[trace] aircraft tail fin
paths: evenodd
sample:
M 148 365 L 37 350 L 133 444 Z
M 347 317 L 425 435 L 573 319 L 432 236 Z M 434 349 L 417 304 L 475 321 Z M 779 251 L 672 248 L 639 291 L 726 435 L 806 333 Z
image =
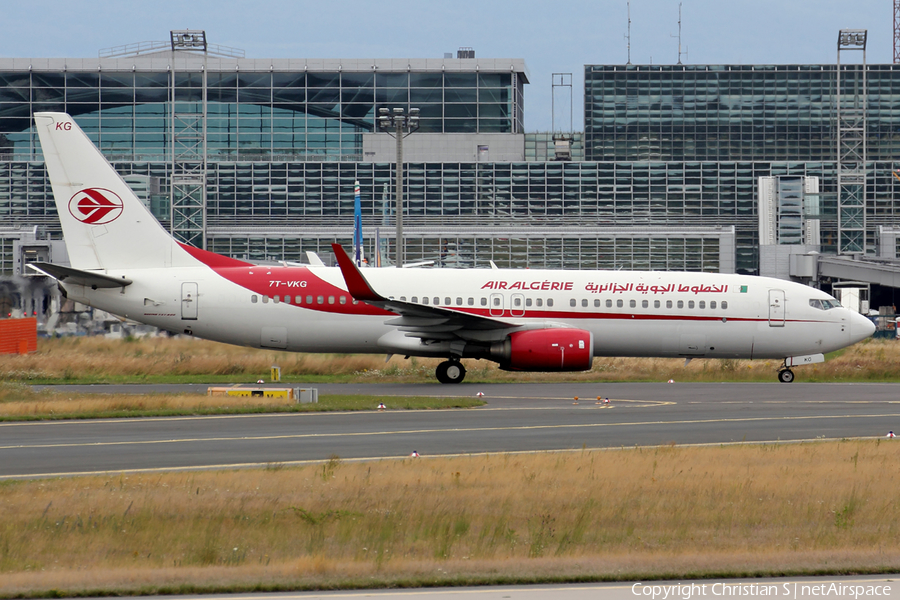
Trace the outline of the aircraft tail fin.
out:
M 197 265 L 196 260 L 169 235 L 70 116 L 66 113 L 41 112 L 33 114 L 66 244 L 71 266 L 76 269 L 91 270 Z

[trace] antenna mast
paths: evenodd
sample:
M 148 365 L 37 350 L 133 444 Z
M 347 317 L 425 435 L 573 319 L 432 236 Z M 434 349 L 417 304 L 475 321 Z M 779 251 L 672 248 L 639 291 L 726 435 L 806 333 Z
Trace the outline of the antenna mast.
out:
M 631 28 L 630 5 L 630 0 L 627 0 L 627 14 L 628 18 L 627 23 L 627 32 L 626 36 L 627 44 L 627 65 L 633 64 L 631 62 Z M 895 0 L 895 2 L 900 2 L 900 0 Z
M 681 61 L 682 55 L 687 56 L 688 53 L 686 49 L 683 53 L 682 50 L 682 46 L 681 42 L 682 38 L 682 6 L 683 2 L 679 2 L 678 32 L 677 36 L 678 40 L 678 59 L 677 64 L 682 65 L 682 59 Z

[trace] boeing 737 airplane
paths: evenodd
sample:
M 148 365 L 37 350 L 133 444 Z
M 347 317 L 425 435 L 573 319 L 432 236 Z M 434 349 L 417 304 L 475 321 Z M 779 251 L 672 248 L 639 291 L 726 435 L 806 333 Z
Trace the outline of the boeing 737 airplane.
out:
M 578 371 L 590 369 L 594 356 L 784 359 L 777 378 L 783 382 L 793 381 L 792 366 L 822 362 L 825 354 L 865 339 L 875 331 L 871 320 L 843 307 L 830 295 L 798 283 L 756 276 L 678 272 L 383 268 L 360 270 L 340 245 L 333 245 L 339 267 L 258 264 L 226 257 L 179 243 L 164 230 L 68 114 L 44 112 L 34 116 L 70 260 L 70 267 L 40 262 L 32 266 L 57 279 L 67 297 L 124 317 L 170 331 L 243 346 L 303 352 L 377 353 L 444 358 L 435 371 L 440 383 L 459 383 L 466 376 L 462 358 L 494 360 L 502 369 L 525 371 Z

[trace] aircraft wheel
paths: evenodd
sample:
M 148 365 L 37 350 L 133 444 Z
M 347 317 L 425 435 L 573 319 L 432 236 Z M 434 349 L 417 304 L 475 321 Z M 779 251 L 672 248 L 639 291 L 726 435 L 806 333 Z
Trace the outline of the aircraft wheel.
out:
M 793 382 L 794 378 L 794 373 L 789 369 L 784 369 L 778 372 L 778 377 L 779 381 L 783 383 L 789 383 Z
M 440 363 L 436 369 L 436 377 L 439 382 L 444 384 L 459 383 L 463 381 L 467 370 L 465 368 L 459 361 L 450 360 Z

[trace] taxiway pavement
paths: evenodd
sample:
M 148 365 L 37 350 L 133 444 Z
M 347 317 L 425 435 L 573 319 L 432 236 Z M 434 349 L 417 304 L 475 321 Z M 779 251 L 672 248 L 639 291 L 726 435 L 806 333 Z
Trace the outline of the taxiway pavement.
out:
M 417 411 L 395 410 L 359 412 L 123 419 L 13 423 L 0 423 L 0 479 L 108 472 L 252 466 L 327 460 L 335 455 L 345 460 L 407 457 L 415 450 L 422 456 L 648 446 L 666 444 L 706 444 L 884 437 L 889 430 L 900 431 L 900 384 L 743 384 L 639 383 L 465 384 L 450 387 L 437 384 L 312 384 L 320 393 L 365 394 L 373 396 L 373 410 L 381 397 L 423 395 L 472 395 L 482 392 L 488 405 L 472 409 Z M 147 385 L 143 386 L 49 386 L 60 391 L 163 392 L 192 390 L 205 394 L 206 385 Z M 597 397 L 610 398 L 610 404 L 597 404 Z

